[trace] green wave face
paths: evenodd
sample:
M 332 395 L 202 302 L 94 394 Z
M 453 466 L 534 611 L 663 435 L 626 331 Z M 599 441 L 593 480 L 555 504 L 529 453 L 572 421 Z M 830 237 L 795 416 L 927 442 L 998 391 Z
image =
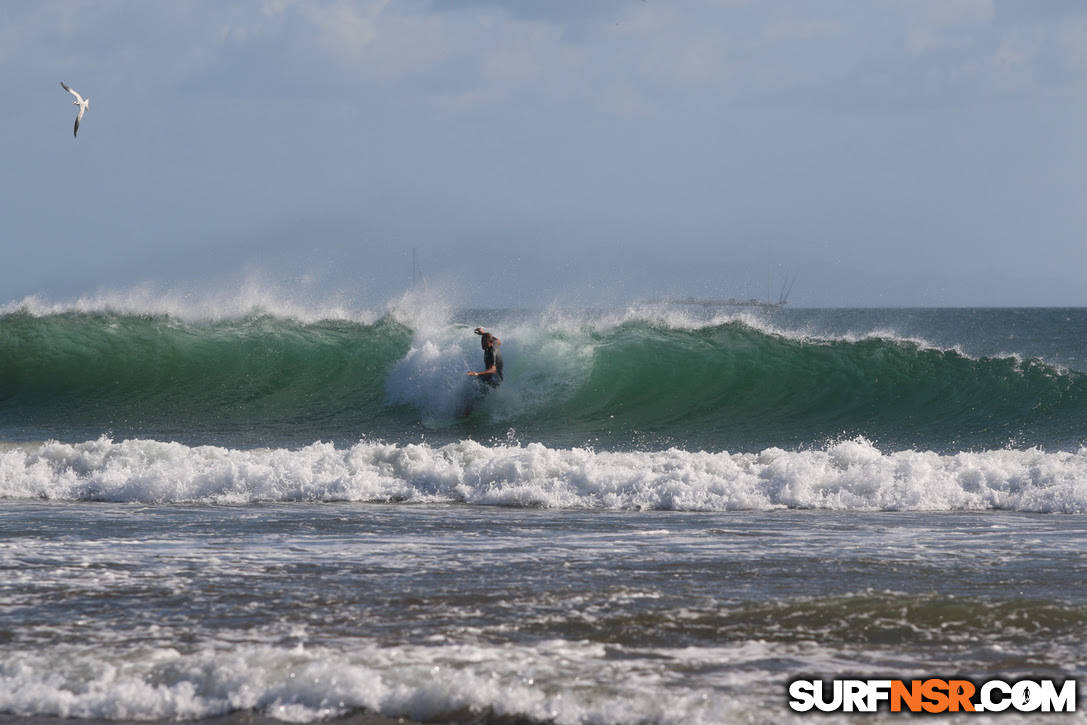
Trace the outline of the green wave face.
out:
M 624 326 L 603 338 L 594 350 L 591 376 L 556 412 L 589 432 L 612 420 L 636 434 L 687 447 L 693 442 L 710 448 L 790 446 L 861 435 L 897 446 L 947 448 L 1033 445 L 1056 441 L 1071 445 L 1083 442 L 1087 420 L 1087 375 L 1055 368 L 1036 360 L 1023 361 L 1012 357 L 972 359 L 954 351 L 925 348 L 913 342 L 882 338 L 818 341 L 773 335 L 738 322 L 697 330 L 679 330 L 635 324 Z
M 101 433 L 205 442 L 278 445 L 326 440 L 430 438 L 539 441 L 552 445 L 743 450 L 814 445 L 860 435 L 887 447 L 956 450 L 1010 446 L 1075 447 L 1084 443 L 1087 418 L 1087 375 L 1013 357 L 977 358 L 890 338 L 812 340 L 771 333 L 738 321 L 690 330 L 633 321 L 613 327 L 522 325 L 503 335 L 506 381 L 497 392 L 479 398 L 464 372 L 482 362 L 477 339 L 467 330 L 447 324 L 424 334 L 385 318 L 371 325 L 342 321 L 310 323 L 259 315 L 215 322 L 185 322 L 173 318 L 96 313 L 65 313 L 43 316 L 16 313 L 0 316 L 0 435 L 15 439 L 95 437 Z
M 252 441 L 360 435 L 363 421 L 382 412 L 384 372 L 405 353 L 411 338 L 409 330 L 386 320 L 370 326 L 346 322 L 307 324 L 261 316 L 219 322 L 189 323 L 169 318 L 75 313 L 43 317 L 8 315 L 0 323 L 0 428 L 23 428 L 32 436 L 111 430 L 123 435 L 182 437 L 223 435 Z

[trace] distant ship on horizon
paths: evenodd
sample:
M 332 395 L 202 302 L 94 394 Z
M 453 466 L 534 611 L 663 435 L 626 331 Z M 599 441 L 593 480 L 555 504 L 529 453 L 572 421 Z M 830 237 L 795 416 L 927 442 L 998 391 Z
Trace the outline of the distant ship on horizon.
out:
M 749 307 L 765 309 L 782 309 L 788 304 L 788 298 L 797 278 L 795 276 L 784 284 L 776 302 L 770 299 L 760 300 L 756 298 L 744 299 L 738 299 L 733 297 L 716 299 L 712 298 L 698 298 L 691 296 L 680 298 L 675 297 L 655 298 L 647 301 L 652 304 L 668 304 L 705 307 Z

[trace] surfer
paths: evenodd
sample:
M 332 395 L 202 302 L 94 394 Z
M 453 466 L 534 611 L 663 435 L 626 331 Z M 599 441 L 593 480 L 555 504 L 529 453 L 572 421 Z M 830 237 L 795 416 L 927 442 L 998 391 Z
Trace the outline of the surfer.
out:
M 502 341 L 481 327 L 476 327 L 474 333 L 481 336 L 481 344 L 484 354 L 484 370 L 479 372 L 469 371 L 467 375 L 477 377 L 480 381 L 493 388 L 497 388 L 503 380 L 503 363 L 499 347 Z

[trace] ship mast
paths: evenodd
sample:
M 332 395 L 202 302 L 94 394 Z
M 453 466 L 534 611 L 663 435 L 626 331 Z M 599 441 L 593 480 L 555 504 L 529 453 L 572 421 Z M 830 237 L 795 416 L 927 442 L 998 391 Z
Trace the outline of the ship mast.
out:
M 417 250 L 414 246 L 412 249 L 412 287 L 414 288 L 421 284 L 425 284 L 424 277 L 418 263 Z

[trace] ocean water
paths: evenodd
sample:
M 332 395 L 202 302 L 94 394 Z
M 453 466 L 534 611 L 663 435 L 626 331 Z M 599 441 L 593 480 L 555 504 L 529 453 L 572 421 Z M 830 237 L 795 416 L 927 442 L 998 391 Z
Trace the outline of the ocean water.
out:
M 644 305 L 612 310 L 458 310 L 410 295 L 384 309 L 115 297 L 59 304 L 23 299 L 0 309 L 0 721 L 379 721 L 574 723 L 773 723 L 807 719 L 788 708 L 787 682 L 798 677 L 1084 678 L 1087 657 L 1087 309 L 720 310 Z M 502 338 L 506 381 L 483 397 L 464 373 L 483 362 L 474 326 L 482 324 Z M 1004 716 L 998 722 L 1035 721 L 1046 716 Z

